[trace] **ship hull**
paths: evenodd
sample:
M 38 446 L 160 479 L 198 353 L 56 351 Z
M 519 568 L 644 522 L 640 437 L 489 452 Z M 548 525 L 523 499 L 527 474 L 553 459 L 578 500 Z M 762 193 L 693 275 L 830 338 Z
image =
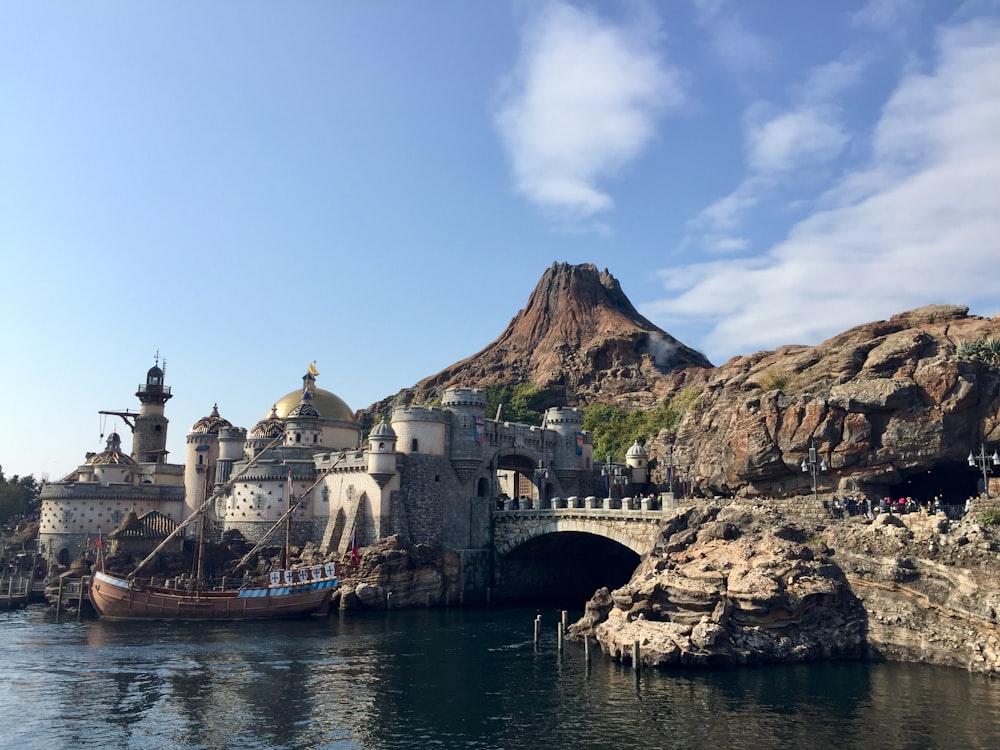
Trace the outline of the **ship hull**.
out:
M 101 618 L 112 620 L 249 620 L 291 618 L 326 613 L 333 593 L 338 583 L 336 577 L 286 585 L 250 587 L 229 591 L 190 592 L 126 580 L 98 571 L 93 576 L 89 593 L 91 603 Z

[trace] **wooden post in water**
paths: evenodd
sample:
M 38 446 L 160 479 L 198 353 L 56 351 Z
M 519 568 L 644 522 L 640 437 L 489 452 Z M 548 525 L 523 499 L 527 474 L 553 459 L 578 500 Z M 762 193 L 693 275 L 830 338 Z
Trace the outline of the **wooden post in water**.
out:
M 561 610 L 561 621 L 563 630 L 568 629 L 568 614 L 566 610 Z
M 387 610 L 391 608 L 391 600 L 392 592 L 390 591 L 386 593 L 386 606 Z
M 536 615 L 534 623 L 534 644 L 537 646 L 539 642 L 540 634 L 541 615 Z
M 633 645 L 633 662 L 634 668 L 637 672 L 640 668 L 640 641 L 636 639 Z
M 63 590 L 63 584 L 64 580 L 62 576 L 59 576 L 58 583 L 58 589 L 56 607 L 56 623 L 59 623 L 59 618 L 62 600 Z
M 564 627 L 561 621 L 557 626 L 557 650 L 561 653 L 563 650 L 563 641 Z
M 590 639 L 589 635 L 585 635 L 584 640 L 584 650 L 585 660 L 589 665 L 590 659 Z
M 89 594 L 89 588 L 90 576 L 83 576 L 80 581 L 79 600 L 78 604 L 77 619 L 79 622 L 82 618 L 82 613 L 85 591 Z

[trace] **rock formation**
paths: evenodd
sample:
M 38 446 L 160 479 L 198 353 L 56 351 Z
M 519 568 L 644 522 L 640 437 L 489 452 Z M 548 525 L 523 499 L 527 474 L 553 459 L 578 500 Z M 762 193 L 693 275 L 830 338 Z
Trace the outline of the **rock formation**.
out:
M 825 496 L 855 493 L 873 497 L 909 495 L 925 500 L 939 494 L 953 493 L 952 503 L 977 493 L 977 474 L 966 465 L 966 456 L 984 443 L 1000 443 L 1000 369 L 989 362 L 964 353 L 971 343 L 1000 338 L 1000 320 L 969 316 L 967 307 L 935 305 L 896 315 L 888 320 L 855 327 L 814 347 L 792 346 L 735 358 L 712 370 L 689 370 L 664 376 L 654 389 L 658 398 L 668 398 L 686 388 L 697 393 L 675 433 L 658 435 L 646 447 L 661 476 L 670 445 L 674 465 L 688 474 L 705 495 L 786 496 L 810 493 L 811 476 L 800 468 L 812 444 L 830 469 L 818 477 L 819 492 Z
M 641 564 L 628 584 L 614 591 L 600 590 L 591 600 L 582 619 L 570 628 L 570 636 L 594 635 L 608 654 L 632 661 L 637 640 L 642 664 L 661 666 L 710 666 L 803 661 L 839 657 L 875 657 L 962 667 L 986 673 L 1000 672 L 1000 642 L 997 613 L 1000 608 L 1000 576 L 996 569 L 998 545 L 994 534 L 971 519 L 955 524 L 938 514 L 881 515 L 873 522 L 863 516 L 821 525 L 802 517 L 790 517 L 773 506 L 738 504 L 683 509 L 665 523 L 656 548 Z
M 556 263 L 544 272 L 523 310 L 519 311 L 501 335 L 481 351 L 427 378 L 392 398 L 373 406 L 369 411 L 385 411 L 389 404 L 435 400 L 448 386 L 485 387 L 498 383 L 531 383 L 539 387 L 552 387 L 559 393 L 557 405 L 578 405 L 632 398 L 634 394 L 645 394 L 667 373 L 687 367 L 704 368 L 711 366 L 707 359 L 640 315 L 621 289 L 618 281 L 606 270 L 599 272 L 593 264 L 574 265 Z
M 460 562 L 457 552 L 434 549 L 421 545 L 407 545 L 396 534 L 365 548 L 356 566 L 341 563 L 340 571 L 341 587 L 335 594 L 332 607 L 344 609 L 368 609 L 407 608 L 444 605 L 460 602 L 461 594 Z
M 924 500 L 951 493 L 953 503 L 977 493 L 976 475 L 964 461 L 983 442 L 1000 444 L 1000 363 L 971 356 L 962 346 L 1000 338 L 1000 320 L 969 316 L 967 306 L 931 305 L 847 330 L 816 346 L 789 345 L 736 358 L 715 368 L 702 356 L 641 316 L 608 271 L 599 272 L 595 266 L 561 264 L 547 268 L 525 306 L 496 340 L 482 350 L 361 413 L 369 421 L 397 404 L 435 400 L 446 387 L 528 383 L 553 389 L 553 405 L 587 406 L 598 402 L 635 410 L 678 399 L 685 404 L 684 416 L 675 431 L 633 436 L 646 444 L 653 480 L 663 484 L 669 474 L 684 475 L 701 495 L 788 497 L 811 492 L 811 476 L 800 468 L 812 445 L 829 469 L 818 477 L 818 493 L 828 498 L 849 493 L 874 497 L 908 495 Z

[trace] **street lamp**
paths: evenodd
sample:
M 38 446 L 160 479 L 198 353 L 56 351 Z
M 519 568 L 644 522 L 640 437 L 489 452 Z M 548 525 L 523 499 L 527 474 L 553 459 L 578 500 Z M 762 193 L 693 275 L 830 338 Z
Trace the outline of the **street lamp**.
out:
M 668 491 L 672 497 L 673 492 L 674 474 L 673 454 L 674 446 L 671 442 L 667 447 L 667 457 L 668 467 L 667 471 L 668 487 Z
M 1000 465 L 1000 454 L 996 449 L 992 456 L 988 457 L 985 452 L 985 445 L 981 443 L 981 450 L 978 456 L 970 451 L 967 461 L 970 467 L 974 468 L 978 468 L 982 471 L 984 491 L 986 499 L 990 499 L 988 483 L 988 472 L 989 460 L 994 465 Z
M 818 473 L 827 471 L 828 467 L 824 459 L 818 459 L 817 452 L 813 441 L 810 441 L 810 445 L 808 458 L 804 458 L 801 464 L 802 471 L 811 473 L 812 488 L 814 500 L 818 500 Z
M 549 475 L 548 469 L 544 468 L 544 464 L 541 460 L 538 466 L 534 471 L 534 477 L 536 486 L 538 490 L 538 496 L 540 503 L 544 498 L 544 482 L 548 479 Z
M 619 465 L 613 464 L 613 459 L 610 454 L 606 459 L 605 466 L 602 470 L 602 474 L 606 479 L 606 484 L 608 493 L 608 497 L 613 497 L 612 490 L 613 486 L 621 487 L 626 484 L 625 467 Z

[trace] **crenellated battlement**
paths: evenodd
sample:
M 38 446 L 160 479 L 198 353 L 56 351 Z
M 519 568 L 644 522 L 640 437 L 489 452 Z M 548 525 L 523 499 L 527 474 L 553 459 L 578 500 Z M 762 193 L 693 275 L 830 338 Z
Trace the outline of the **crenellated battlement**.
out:
M 442 404 L 447 407 L 462 407 L 485 408 L 487 401 L 487 391 L 479 388 L 451 388 L 446 390 L 442 396 Z

